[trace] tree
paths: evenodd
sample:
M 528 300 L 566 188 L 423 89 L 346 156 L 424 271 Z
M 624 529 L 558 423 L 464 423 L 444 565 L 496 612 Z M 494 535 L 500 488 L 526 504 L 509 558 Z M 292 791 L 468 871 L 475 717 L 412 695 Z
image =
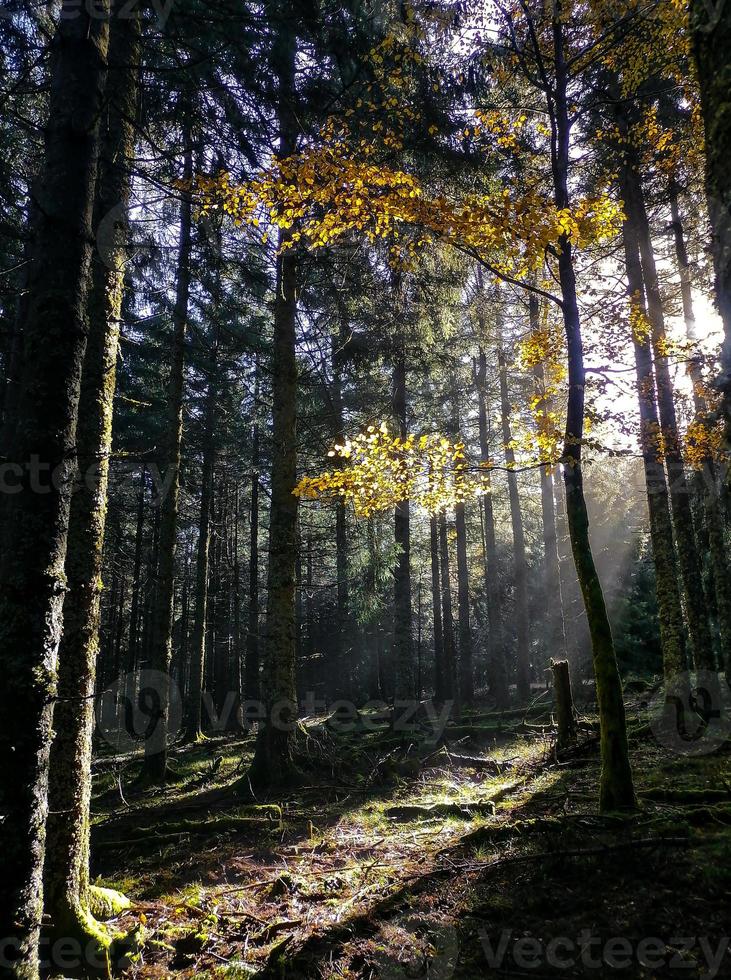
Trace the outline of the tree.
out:
M 57 935 L 95 941 L 104 949 L 111 943 L 111 935 L 92 919 L 95 908 L 107 913 L 127 903 L 122 897 L 92 889 L 89 883 L 89 853 L 92 744 L 96 666 L 99 648 L 100 603 L 113 410 L 126 254 L 126 233 L 130 186 L 130 169 L 134 151 L 134 121 L 136 116 L 140 26 L 138 16 L 122 17 L 118 3 L 112 11 L 108 80 L 110 91 L 101 142 L 93 225 L 98 231 L 87 303 L 89 326 L 81 383 L 76 443 L 81 479 L 71 502 L 66 563 L 67 594 L 64 606 L 63 633 L 59 649 L 58 696 L 53 718 L 54 738 L 51 753 L 44 903 Z
M 7 497 L 2 514 L 2 545 L 0 561 L 0 659 L 5 679 L 0 696 L 3 723 L 0 745 L 6 763 L 1 804 L 5 840 L 5 876 L 0 909 L 3 936 L 13 937 L 14 975 L 25 980 L 38 976 L 38 942 L 42 905 L 42 884 L 51 724 L 66 578 L 64 568 L 68 536 L 68 520 L 74 472 L 76 427 L 82 369 L 87 337 L 86 303 L 88 292 L 101 106 L 106 78 L 109 26 L 107 2 L 96 7 L 103 16 L 93 16 L 69 2 L 63 5 L 56 33 L 43 166 L 38 186 L 32 265 L 29 273 L 27 310 L 23 325 L 23 353 L 17 423 L 6 452 L 19 479 L 19 492 Z M 38 486 L 39 474 L 46 474 L 46 486 Z
M 727 443 L 731 424 L 731 255 L 729 248 L 729 217 L 731 213 L 731 179 L 727 162 L 731 151 L 731 111 L 727 96 L 731 74 L 731 60 L 729 56 L 731 41 L 731 13 L 725 3 L 710 5 L 700 0 L 690 0 L 690 23 L 697 65 L 700 96 L 705 132 L 706 156 L 706 191 L 709 215 L 713 231 L 713 252 L 716 281 L 715 285 L 718 308 L 723 321 L 725 337 L 721 360 L 722 374 L 719 382 L 727 425 Z
M 266 717 L 260 726 L 249 778 L 254 784 L 286 782 L 293 775 L 295 731 L 297 711 L 295 683 L 295 601 L 298 499 L 293 493 L 296 483 L 297 380 L 296 337 L 298 266 L 296 252 L 286 247 L 291 237 L 287 228 L 280 232 L 280 251 L 277 259 L 274 306 L 273 377 L 273 460 L 271 476 L 271 495 L 265 648 L 262 693 Z M 286 158 L 294 152 L 299 131 L 296 102 L 295 69 L 297 38 L 295 25 L 287 20 L 280 8 L 281 17 L 272 57 L 278 88 L 279 155 Z

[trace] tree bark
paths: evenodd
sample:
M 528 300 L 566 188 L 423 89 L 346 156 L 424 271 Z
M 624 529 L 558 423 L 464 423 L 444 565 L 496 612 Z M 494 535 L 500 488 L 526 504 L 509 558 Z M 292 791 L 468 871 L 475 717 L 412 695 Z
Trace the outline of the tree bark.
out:
M 442 601 L 443 657 L 443 684 L 444 700 L 456 700 L 458 688 L 456 672 L 455 642 L 453 616 L 448 531 L 445 511 L 441 510 L 438 515 L 438 523 L 440 550 L 440 570 Z
M 455 504 L 456 555 L 457 561 L 459 663 L 458 679 L 461 704 L 471 705 L 474 699 L 474 685 L 470 615 L 469 571 L 467 541 L 466 513 L 464 500 Z M 458 400 L 455 391 L 454 400 L 454 435 L 459 439 L 460 425 Z
M 196 567 L 196 580 L 190 672 L 189 711 L 187 734 L 191 740 L 199 740 L 202 736 L 202 701 L 205 655 L 208 594 L 211 505 L 215 459 L 215 429 L 217 398 L 217 340 L 214 340 L 206 399 L 202 469 Z
M 731 8 L 721 1 L 710 5 L 707 0 L 691 0 L 690 13 L 705 133 L 706 189 L 709 216 L 713 233 L 713 252 L 717 305 L 723 321 L 725 337 L 721 355 L 721 374 L 718 385 L 723 395 L 723 406 L 726 423 L 726 442 L 731 445 L 731 250 L 728 243 L 731 230 L 731 174 L 728 162 L 731 157 L 731 103 L 728 96 L 731 85 Z
M 338 499 L 335 510 L 335 534 L 337 589 L 336 664 L 337 696 L 345 696 L 350 693 L 352 681 L 351 647 L 349 643 L 349 626 L 348 535 L 346 506 L 344 501 Z M 339 339 L 333 338 L 331 346 L 331 356 L 333 376 L 332 395 L 334 439 L 339 442 L 345 439 L 341 369 L 336 344 L 345 342 L 345 330 L 341 329 Z
M 439 542 L 438 521 L 436 515 L 432 514 L 430 518 L 430 548 L 431 570 L 432 605 L 434 661 L 434 678 L 435 700 L 442 702 L 446 697 L 444 686 L 444 642 L 442 622 L 441 597 L 439 560 Z
M 296 483 L 297 449 L 297 403 L 298 375 L 296 355 L 297 285 L 298 273 L 296 256 L 285 230 L 280 235 L 280 253 L 277 260 L 274 323 L 272 386 L 273 414 L 270 524 L 265 656 L 262 689 L 266 717 L 259 727 L 255 753 L 249 776 L 252 783 L 262 785 L 287 781 L 294 773 L 294 748 L 297 711 L 295 677 L 295 598 L 297 551 L 298 498 L 293 493 Z M 274 54 L 274 63 L 279 89 L 280 156 L 287 157 L 294 151 L 299 130 L 295 101 L 295 61 L 297 44 L 292 25 L 282 21 Z
M 259 696 L 259 540 L 259 493 L 260 437 L 258 417 L 259 383 L 259 366 L 257 357 L 255 367 L 255 381 L 252 434 L 250 515 L 250 545 L 248 571 L 249 579 L 247 633 L 245 652 L 244 690 L 246 699 L 256 700 Z
M 192 226 L 191 201 L 188 193 L 183 193 L 180 208 L 180 227 L 177 262 L 177 278 L 176 297 L 173 312 L 173 331 L 167 394 L 167 418 L 161 462 L 161 473 L 165 481 L 165 489 L 160 500 L 160 523 L 151 644 L 151 670 L 156 673 L 155 690 L 141 691 L 140 696 L 154 698 L 148 706 L 151 728 L 145 744 L 144 777 L 150 783 L 164 783 L 167 771 L 169 700 L 169 674 L 171 661 L 174 606 L 174 576 L 177 535 L 181 448 L 183 419 L 184 357 L 190 287 L 190 266 L 192 246 Z M 184 98 L 184 140 L 185 148 L 183 181 L 191 181 L 193 164 L 190 130 L 190 107 Z
M 715 667 L 712 643 L 695 534 L 690 495 L 685 472 L 675 408 L 673 386 L 667 357 L 665 321 L 648 218 L 646 213 L 640 177 L 634 159 L 628 159 L 624 169 L 623 191 L 628 224 L 638 243 L 652 339 L 658 404 L 676 540 L 687 613 L 689 633 L 696 668 L 713 671 Z
M 705 518 L 710 552 L 719 628 L 721 655 L 726 678 L 731 684 L 731 580 L 727 558 L 717 476 L 713 459 L 708 457 L 703 460 L 700 474 Z M 692 282 L 679 201 L 679 191 L 675 181 L 671 179 L 670 198 L 673 236 L 680 279 L 682 304 L 687 338 L 693 343 L 697 342 L 696 325 L 692 294 Z M 687 370 L 693 387 L 694 406 L 697 419 L 702 422 L 709 419 L 709 409 L 704 393 L 704 383 L 699 359 L 691 355 Z
M 667 487 L 661 456 L 660 424 L 658 418 L 650 339 L 637 334 L 635 327 L 633 339 L 640 413 L 641 435 L 640 440 L 643 458 L 655 572 L 665 687 L 667 695 L 673 693 L 686 664 L 685 635 L 680 592 L 678 584 L 676 557 Z M 646 320 L 646 308 L 638 242 L 632 225 L 627 222 L 623 232 L 629 300 L 642 318 Z
M 553 674 L 553 680 L 557 728 L 557 738 L 556 747 L 559 752 L 576 741 L 576 726 L 575 711 L 572 694 L 570 674 L 568 661 L 561 661 L 551 660 L 551 667 Z
M 544 584 L 546 603 L 551 605 L 546 610 L 548 625 L 549 644 L 552 657 L 556 654 L 563 656 L 567 655 L 564 609 L 559 560 L 554 494 L 553 463 L 545 463 L 540 466 L 541 506 L 544 553 Z M 536 412 L 539 417 L 548 415 L 551 407 L 551 399 L 546 390 L 545 365 L 537 364 L 534 369 Z M 540 326 L 538 297 L 532 294 L 529 298 L 529 308 L 530 326 L 532 332 L 537 332 Z
M 625 711 L 617 660 L 603 593 L 592 554 L 581 464 L 586 380 L 572 243 L 565 234 L 558 242 L 558 265 L 568 362 L 568 400 L 563 460 L 567 518 L 577 575 L 584 600 L 592 641 L 592 648 L 601 734 L 600 742 L 602 765 L 600 781 L 600 810 L 605 811 L 634 807 L 636 803 L 627 743 Z M 552 107 L 554 114 L 552 149 L 552 166 L 555 204 L 559 210 L 570 206 L 568 178 L 570 165 L 571 129 L 567 94 L 568 74 L 564 49 L 563 0 L 556 0 L 553 16 L 553 49 L 555 72 L 555 88 Z
M 410 511 L 409 500 L 396 504 L 394 515 L 394 531 L 397 553 L 394 574 L 394 698 L 413 698 L 414 684 L 410 550 Z M 406 367 L 405 352 L 403 348 L 397 353 L 394 365 L 393 380 L 393 407 L 401 439 L 407 438 Z
M 55 36 L 48 118 L 25 321 L 23 325 L 23 366 L 16 425 L 6 452 L 17 476 L 19 491 L 6 497 L 0 554 L 0 664 L 4 683 L 0 687 L 0 754 L 4 766 L 0 803 L 0 820 L 3 830 L 3 884 L 0 894 L 0 935 L 12 939 L 5 953 L 14 961 L 13 975 L 24 980 L 37 977 L 51 725 L 66 578 L 64 568 L 75 461 L 76 431 L 82 369 L 87 339 L 86 307 L 92 246 L 92 218 L 99 147 L 99 127 L 108 49 L 108 4 L 99 4 L 93 15 L 66 0 Z
M 518 697 L 526 701 L 530 695 L 531 668 L 530 661 L 530 634 L 527 583 L 527 566 L 524 531 L 517 480 L 517 475 L 513 470 L 515 462 L 510 421 L 511 409 L 508 386 L 507 361 L 501 338 L 499 335 L 498 363 L 501 400 L 501 419 L 505 461 L 508 469 L 507 477 L 510 505 L 513 548 L 515 603 L 515 623 L 517 643 L 517 671 L 516 676 Z
M 488 616 L 489 681 L 498 707 L 504 707 L 509 702 L 509 692 L 504 650 L 503 628 L 495 524 L 492 491 L 489 466 L 492 462 L 489 445 L 487 402 L 486 390 L 487 362 L 485 351 L 481 348 L 472 370 L 478 395 L 478 419 L 481 462 L 485 468 L 482 478 L 482 493 L 480 498 L 483 512 L 485 559 L 485 587 Z
M 89 890 L 89 852 L 92 744 L 96 666 L 99 649 L 99 625 L 109 466 L 112 444 L 112 423 L 126 255 L 126 228 L 130 189 L 130 167 L 134 152 L 134 125 L 137 103 L 139 24 L 137 16 L 120 17 L 114 9 L 110 34 L 107 113 L 101 138 L 94 217 L 98 244 L 92 262 L 88 307 L 89 331 L 82 374 L 77 431 L 77 454 L 82 479 L 71 501 L 66 565 L 67 595 L 64 605 L 64 628 L 59 650 L 58 699 L 54 712 L 49 787 L 49 812 L 45 874 L 45 907 L 57 935 L 109 944 L 110 936 L 93 920 Z M 123 629 L 124 580 L 121 581 L 116 623 L 114 677 L 119 675 Z M 112 235 L 105 235 L 105 225 L 114 220 Z

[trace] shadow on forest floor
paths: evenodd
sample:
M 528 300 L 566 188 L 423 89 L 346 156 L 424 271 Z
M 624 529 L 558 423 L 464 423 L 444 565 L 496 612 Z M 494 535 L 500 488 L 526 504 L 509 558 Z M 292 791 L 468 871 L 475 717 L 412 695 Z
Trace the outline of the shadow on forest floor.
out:
M 731 952 L 725 954 L 731 923 L 731 749 L 727 743 L 708 756 L 675 755 L 656 743 L 637 709 L 631 712 L 632 754 L 641 809 L 634 815 L 598 817 L 596 807 L 599 767 L 597 742 L 589 716 L 578 747 L 557 760 L 548 718 L 523 719 L 501 731 L 461 726 L 457 740 L 418 751 L 413 738 L 395 744 L 387 731 L 367 736 L 333 736 L 318 720 L 311 729 L 319 750 L 310 783 L 289 794 L 243 806 L 228 791 L 253 750 L 253 737 L 222 737 L 178 749 L 172 759 L 177 773 L 166 790 L 132 791 L 129 780 L 135 761 L 99 760 L 93 840 L 94 871 L 105 883 L 123 889 L 136 904 L 118 920 L 126 930 L 143 921 L 148 938 L 143 951 L 123 974 L 130 977 L 424 978 L 533 977 L 731 977 Z

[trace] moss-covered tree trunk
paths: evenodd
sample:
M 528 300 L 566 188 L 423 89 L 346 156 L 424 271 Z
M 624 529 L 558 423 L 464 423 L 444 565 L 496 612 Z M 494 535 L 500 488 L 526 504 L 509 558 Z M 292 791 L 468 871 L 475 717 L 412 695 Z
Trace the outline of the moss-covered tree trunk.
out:
M 143 463 L 140 469 L 139 488 L 138 492 L 134 552 L 133 574 L 130 607 L 130 616 L 126 671 L 128 675 L 132 674 L 138 666 L 139 658 L 141 613 L 142 609 L 141 592 L 143 549 L 145 533 L 146 493 L 146 467 Z M 124 697 L 128 696 L 130 681 L 128 676 L 127 688 Z
M 517 642 L 516 661 L 516 677 L 518 697 L 525 701 L 530 695 L 531 670 L 530 659 L 530 626 L 527 585 L 527 565 L 524 528 L 516 473 L 514 472 L 515 462 L 510 419 L 511 409 L 509 394 L 507 360 L 500 335 L 499 339 L 498 362 L 501 404 L 501 420 L 505 462 L 508 469 L 507 475 L 513 543 L 513 557 L 515 600 L 514 617 Z
M 0 755 L 3 767 L 0 801 L 2 836 L 2 886 L 0 890 L 0 934 L 9 941 L 4 954 L 15 963 L 10 973 L 21 980 L 37 977 L 51 723 L 66 582 L 65 564 L 70 504 L 76 460 L 76 428 L 82 369 L 88 331 L 86 313 L 93 236 L 92 223 L 99 144 L 99 128 L 108 49 L 108 3 L 97 4 L 93 16 L 73 2 L 64 2 L 54 41 L 48 116 L 34 232 L 33 262 L 29 271 L 27 309 L 23 327 L 23 367 L 14 432 L 6 450 L 20 489 L 5 500 L 0 555 L 0 706 Z
M 713 459 L 708 456 L 702 460 L 700 479 L 712 569 L 720 638 L 721 657 L 726 677 L 731 683 L 731 578 L 726 549 L 718 481 Z M 681 288 L 681 295 L 685 327 L 688 340 L 695 345 L 698 341 L 692 293 L 692 279 L 680 209 L 679 190 L 676 182 L 671 180 L 669 192 L 673 235 Z M 711 423 L 709 408 L 704 392 L 704 381 L 699 360 L 692 355 L 688 365 L 688 372 L 693 388 L 694 409 L 697 421 Z
M 650 338 L 644 335 L 646 308 L 638 241 L 631 223 L 626 223 L 623 233 L 628 290 L 634 315 L 631 322 L 640 413 L 641 439 L 653 554 L 666 694 L 671 696 L 675 691 L 686 666 L 685 631 L 677 572 L 677 565 L 666 479 L 661 459 L 662 451 Z
M 489 468 L 492 461 L 490 452 L 487 404 L 487 359 L 484 351 L 481 347 L 473 367 L 473 375 L 478 396 L 478 421 L 480 448 L 480 459 L 485 471 L 481 478 L 482 486 L 481 500 L 483 522 L 485 589 L 488 618 L 488 679 L 498 707 L 504 707 L 509 701 L 508 677 L 505 659 L 499 571 L 492 489 Z
M 297 453 L 297 406 L 298 376 L 296 352 L 297 289 L 298 271 L 297 260 L 286 230 L 280 233 L 280 253 L 277 260 L 274 307 L 274 333 L 272 355 L 272 395 L 273 411 L 271 492 L 265 645 L 262 684 L 262 698 L 266 716 L 259 728 L 254 758 L 248 777 L 253 785 L 284 783 L 295 774 L 294 755 L 297 709 L 295 676 L 295 599 L 297 554 L 298 499 L 293 493 L 296 483 Z M 282 19 L 273 56 L 279 91 L 280 156 L 287 157 L 294 151 L 299 130 L 295 100 L 295 63 L 297 44 L 292 26 Z
M 664 453 L 668 476 L 671 506 L 688 621 L 689 636 L 697 669 L 714 670 L 715 666 L 710 627 L 695 533 L 690 494 L 685 472 L 675 406 L 673 386 L 667 354 L 667 340 L 664 314 L 649 223 L 645 207 L 641 182 L 634 158 L 629 158 L 624 169 L 623 192 L 628 227 L 638 242 L 653 351 L 657 394 Z
M 413 654 L 410 539 L 410 502 L 406 500 L 396 504 L 394 515 L 394 535 L 397 552 L 394 573 L 394 680 L 394 697 L 404 699 L 414 696 L 414 658 Z M 393 408 L 401 439 L 407 438 L 406 359 L 405 351 L 402 345 L 395 358 L 393 373 Z
M 122 17 L 117 6 L 113 7 L 109 49 L 108 96 L 101 137 L 94 224 L 98 231 L 88 303 L 89 332 L 82 376 L 77 433 L 77 451 L 81 478 L 71 503 L 66 571 L 68 592 L 64 608 L 64 629 L 59 651 L 58 699 L 54 712 L 49 789 L 49 812 L 45 878 L 45 907 L 56 935 L 108 943 L 109 937 L 93 918 L 89 890 L 89 839 L 92 744 L 96 663 L 99 650 L 99 624 L 109 463 L 112 446 L 112 422 L 126 256 L 126 232 L 137 101 L 139 22 L 136 16 Z M 116 633 L 122 621 L 118 615 Z
M 731 157 L 731 48 L 731 6 L 722 0 L 711 3 L 706 0 L 690 0 L 690 12 L 705 132 L 706 188 L 708 208 L 713 234 L 713 250 L 716 299 L 723 323 L 725 337 L 721 355 L 722 369 L 719 385 L 722 391 L 726 426 L 727 443 L 731 445 L 731 169 L 728 164 Z
M 602 588 L 594 561 L 589 534 L 589 522 L 583 486 L 582 455 L 586 377 L 572 243 L 563 235 L 558 245 L 558 266 L 564 325 L 567 343 L 568 391 L 565 438 L 563 458 L 567 518 L 575 566 L 585 605 L 592 641 L 592 650 L 601 735 L 600 744 L 602 767 L 600 781 L 600 810 L 605 811 L 634 807 L 636 803 L 628 749 L 622 688 L 611 630 Z M 553 113 L 552 168 L 555 204 L 560 210 L 570 206 L 569 181 L 571 142 L 571 127 L 568 100 L 568 73 L 564 45 L 563 1 L 556 0 L 553 16 L 555 87 L 551 103 Z
M 152 784 L 165 782 L 167 769 L 169 703 L 169 675 L 172 656 L 172 641 L 174 606 L 174 579 L 177 536 L 181 448 L 183 422 L 184 356 L 190 286 L 190 268 L 192 244 L 192 225 L 191 202 L 188 193 L 183 193 L 180 206 L 180 223 L 176 275 L 176 287 L 168 378 L 165 431 L 160 461 L 164 488 L 159 503 L 159 536 L 151 637 L 150 667 L 157 675 L 154 690 L 140 692 L 143 698 L 151 696 L 153 700 L 146 707 L 150 720 L 150 733 L 145 742 L 144 779 Z M 193 163 L 190 128 L 190 107 L 183 97 L 184 127 L 184 158 L 183 181 L 192 179 Z

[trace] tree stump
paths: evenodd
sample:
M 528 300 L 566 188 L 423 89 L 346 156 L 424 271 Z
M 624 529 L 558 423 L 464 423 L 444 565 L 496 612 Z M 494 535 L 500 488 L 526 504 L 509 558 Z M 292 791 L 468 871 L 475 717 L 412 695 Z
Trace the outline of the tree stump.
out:
M 559 661 L 551 660 L 551 667 L 553 674 L 553 679 L 556 715 L 558 731 L 557 740 L 557 750 L 562 750 L 575 742 L 577 733 L 574 704 L 572 694 L 569 664 L 566 660 Z

